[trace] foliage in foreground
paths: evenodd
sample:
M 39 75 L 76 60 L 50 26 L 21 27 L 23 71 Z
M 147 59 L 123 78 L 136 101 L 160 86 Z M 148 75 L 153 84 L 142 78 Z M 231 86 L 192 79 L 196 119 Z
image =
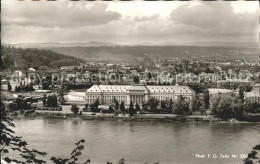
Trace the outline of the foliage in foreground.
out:
M 15 126 L 12 122 L 12 120 L 8 117 L 8 113 L 5 109 L 5 107 L 1 101 L 1 130 L 1 147 L 0 151 L 1 155 L 5 156 L 4 160 L 9 163 L 11 162 L 20 163 L 34 163 L 41 164 L 46 163 L 44 160 L 38 159 L 38 156 L 44 156 L 48 153 L 37 151 L 39 150 L 31 149 L 27 148 L 27 142 L 22 140 L 22 137 L 15 136 L 14 134 L 15 132 L 10 128 L 14 128 Z M 19 152 L 21 159 L 21 160 L 11 158 L 6 155 L 11 151 Z
M 260 156 L 258 158 L 257 155 L 258 154 L 257 151 L 260 151 L 260 144 L 256 145 L 254 148 L 253 146 L 253 150 L 249 153 L 247 158 L 245 159 L 243 164 L 254 164 L 253 160 L 259 161 L 255 163 L 257 164 L 260 163 L 260 158 L 259 160 Z

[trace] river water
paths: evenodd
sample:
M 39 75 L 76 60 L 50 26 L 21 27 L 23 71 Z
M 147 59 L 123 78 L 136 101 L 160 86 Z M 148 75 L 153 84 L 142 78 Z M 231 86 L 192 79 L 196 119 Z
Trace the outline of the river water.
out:
M 45 118 L 29 119 L 22 118 L 13 120 L 16 125 L 15 131 L 17 135 L 23 137 L 31 147 L 48 153 L 47 157 L 42 158 L 48 161 L 51 156 L 62 157 L 69 157 L 72 150 L 75 146 L 74 143 L 81 139 L 86 139 L 85 147 L 79 159 L 82 161 L 86 159 L 91 159 L 91 163 L 102 163 L 104 164 L 108 161 L 115 163 L 121 158 L 125 158 L 127 163 L 153 163 L 151 162 L 186 164 L 203 164 L 214 163 L 218 164 L 222 163 L 227 164 L 231 164 L 242 163 L 243 159 L 243 154 L 249 153 L 254 145 L 260 144 L 259 123 L 176 123 L 128 122 L 106 121 L 90 121 L 78 119 L 47 119 Z M 221 154 L 225 156 L 227 158 L 221 158 Z M 214 153 L 218 158 L 213 158 Z

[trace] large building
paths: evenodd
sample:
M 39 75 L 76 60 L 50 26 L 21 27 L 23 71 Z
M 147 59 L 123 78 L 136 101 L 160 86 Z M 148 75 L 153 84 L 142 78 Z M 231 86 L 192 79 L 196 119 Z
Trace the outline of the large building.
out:
M 131 100 L 135 103 L 139 103 L 140 104 L 148 101 L 148 99 L 153 97 L 161 101 L 161 100 L 174 99 L 172 100 L 177 99 L 177 96 L 182 95 L 187 98 L 190 99 L 194 96 L 195 92 L 190 88 L 187 86 L 156 86 L 136 85 L 94 85 L 86 91 L 86 103 L 93 103 L 98 97 L 101 104 L 110 104 L 115 97 L 119 102 L 123 101 L 127 104 L 129 104 Z

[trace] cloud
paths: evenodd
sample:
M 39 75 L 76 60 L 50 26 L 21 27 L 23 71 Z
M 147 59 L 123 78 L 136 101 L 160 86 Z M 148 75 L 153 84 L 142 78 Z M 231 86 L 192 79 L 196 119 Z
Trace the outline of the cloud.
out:
M 159 16 L 160 18 L 160 14 L 153 14 L 155 15 L 147 16 L 136 16 L 134 17 L 134 21 L 141 22 L 149 21 L 153 21 L 157 19 Z
M 149 42 L 155 43 L 164 42 L 185 42 L 208 41 L 258 41 L 258 15 L 257 11 L 247 12 L 233 12 L 233 3 L 223 1 L 219 2 L 186 2 L 180 5 L 174 7 L 168 16 L 160 14 L 155 10 L 143 13 L 136 14 L 135 11 L 140 11 L 141 2 L 139 1 L 136 9 L 135 2 L 131 2 L 132 11 L 133 15 L 131 15 L 130 8 L 127 14 L 122 14 L 123 10 L 112 9 L 110 5 L 117 4 L 117 2 L 94 2 L 80 1 L 76 2 L 59 0 L 55 2 L 41 1 L 35 3 L 31 1 L 24 1 L 19 3 L 19 1 L 3 1 L 2 12 L 2 37 L 4 42 L 14 43 L 31 42 L 86 42 L 94 40 L 99 41 L 119 43 L 123 44 Z M 143 5 L 147 7 L 147 2 L 143 2 Z
M 68 28 L 87 25 L 93 25 L 106 24 L 112 21 L 118 20 L 122 16 L 118 12 L 112 11 L 107 11 L 107 4 L 97 2 L 93 5 L 87 6 L 86 4 L 77 2 L 75 3 L 66 2 L 62 1 L 62 3 L 58 2 L 53 2 L 53 6 L 44 2 L 35 3 L 19 2 L 7 4 L 3 7 L 3 11 L 4 15 L 2 21 L 3 25 L 12 25 L 29 26 L 52 27 L 61 27 Z
M 211 2 L 201 3 L 192 7 L 188 4 L 183 5 L 172 11 L 170 15 L 170 19 L 177 25 L 183 25 L 187 28 L 194 29 L 193 31 L 203 35 L 204 34 L 210 36 L 217 36 L 221 35 L 224 37 L 228 37 L 233 35 L 234 37 L 238 36 L 247 35 L 251 35 L 251 37 L 256 36 L 258 32 L 258 12 L 235 13 L 230 2 L 220 2 Z

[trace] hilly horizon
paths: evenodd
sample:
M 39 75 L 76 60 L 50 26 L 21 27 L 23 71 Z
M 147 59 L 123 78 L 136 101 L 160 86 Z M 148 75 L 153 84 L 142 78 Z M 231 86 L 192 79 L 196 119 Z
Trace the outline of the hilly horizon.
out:
M 123 45 L 93 41 L 86 43 L 48 43 L 6 44 L 4 42 L 4 45 L 23 48 L 36 48 L 40 49 L 51 50 L 56 53 L 78 58 L 82 59 L 86 61 L 117 61 L 115 62 L 128 61 L 137 58 L 149 59 L 154 58 L 161 58 L 159 57 L 168 58 L 202 58 L 208 60 L 228 60 L 247 59 L 250 61 L 255 61 L 259 59 L 258 54 L 259 48 L 257 43 L 237 42 L 210 42 L 206 43 L 202 42 L 192 43 L 188 43 L 180 45 L 172 43 L 166 43 L 159 45 L 147 43 L 131 45 Z
M 96 41 L 92 41 L 88 42 L 76 42 L 68 43 L 50 42 L 30 43 L 13 43 L 15 44 L 9 43 L 4 43 L 3 41 L 2 45 L 12 46 L 16 47 L 25 48 L 39 48 L 66 47 L 94 47 L 109 46 L 107 47 L 114 46 L 195 46 L 204 47 L 202 46 L 209 47 L 207 46 L 214 47 L 251 47 L 249 48 L 259 47 L 259 43 L 255 42 L 233 42 L 213 41 L 209 41 L 205 42 L 201 41 L 197 42 L 170 42 L 154 43 L 146 42 L 130 44 L 122 44 L 106 42 Z

